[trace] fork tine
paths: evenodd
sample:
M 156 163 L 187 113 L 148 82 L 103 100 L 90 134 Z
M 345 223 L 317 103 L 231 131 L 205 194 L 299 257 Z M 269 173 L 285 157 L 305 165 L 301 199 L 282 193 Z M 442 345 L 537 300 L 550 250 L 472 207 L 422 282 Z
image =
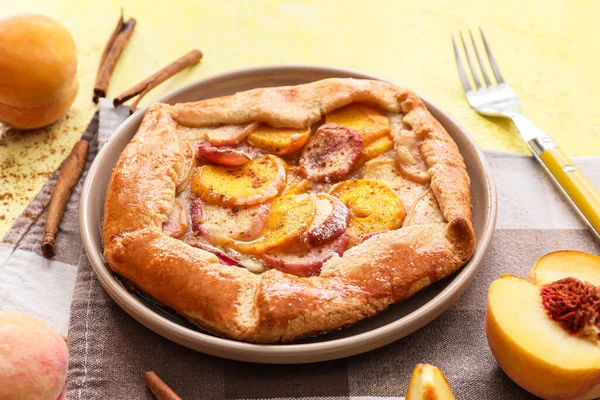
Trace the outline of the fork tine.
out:
M 489 61 L 495 76 L 496 80 L 498 84 L 503 83 L 505 82 L 499 70 L 498 66 L 489 46 L 481 27 L 479 27 L 480 32 L 485 49 L 488 56 Z
M 469 30 L 469 33 L 474 51 L 476 55 L 477 60 L 479 64 L 482 75 L 486 83 L 487 88 L 488 87 L 492 86 L 492 84 L 487 74 L 483 63 L 479 53 L 478 48 L 475 43 L 473 35 L 471 30 Z
M 454 35 L 451 36 L 456 61 L 460 79 L 464 90 L 466 92 L 472 91 L 465 69 L 463 65 L 454 39 Z
M 463 46 L 466 56 L 471 72 L 473 79 L 477 88 L 481 90 L 482 86 L 477 75 L 477 72 L 474 64 L 473 63 L 468 51 L 464 37 L 462 32 L 460 32 L 460 35 Z

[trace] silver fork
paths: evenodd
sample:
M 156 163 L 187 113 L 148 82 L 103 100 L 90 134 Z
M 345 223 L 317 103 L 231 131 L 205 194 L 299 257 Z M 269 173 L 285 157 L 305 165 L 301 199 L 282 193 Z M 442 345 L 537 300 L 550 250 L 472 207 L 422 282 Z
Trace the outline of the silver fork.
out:
M 471 31 L 469 33 L 473 51 L 477 60 L 478 68 L 473 60 L 473 56 L 467 47 L 464 35 L 460 33 L 460 42 L 464 50 L 468 66 L 468 70 L 464 67 L 456 41 L 452 35 L 452 42 L 460 79 L 468 101 L 471 106 L 482 115 L 508 118 L 512 120 L 535 158 L 541 164 L 557 186 L 567 198 L 600 243 L 600 194 L 578 168 L 573 164 L 569 158 L 548 135 L 538 128 L 526 117 L 520 111 L 520 101 L 516 94 L 503 78 L 483 32 L 480 27 L 481 38 L 485 53 L 479 51 Z M 488 61 L 494 76 L 493 82 L 488 75 L 485 65 Z M 468 75 L 472 77 L 475 87 L 471 86 Z M 478 71 L 483 78 L 484 84 L 479 80 Z M 487 60 L 482 55 L 487 56 Z

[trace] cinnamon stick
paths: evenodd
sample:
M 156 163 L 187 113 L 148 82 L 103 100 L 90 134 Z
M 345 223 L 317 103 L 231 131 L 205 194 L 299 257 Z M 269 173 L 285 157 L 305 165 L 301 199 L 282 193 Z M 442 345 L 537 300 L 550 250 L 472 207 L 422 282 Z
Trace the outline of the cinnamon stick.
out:
M 99 97 L 106 97 L 107 92 L 110 79 L 113 71 L 119 58 L 127 44 L 132 34 L 136 24 L 136 19 L 130 18 L 126 23 L 123 18 L 123 11 L 121 8 L 121 13 L 117 25 L 113 31 L 104 49 L 100 62 L 95 81 L 93 101 L 97 104 Z
M 197 49 L 194 49 L 175 61 L 161 69 L 144 80 L 140 82 L 114 99 L 113 103 L 115 107 L 119 106 L 128 100 L 138 95 L 140 96 L 131 104 L 131 112 L 134 112 L 140 100 L 150 91 L 161 83 L 168 79 L 187 67 L 195 65 L 202 59 L 203 55 L 201 51 Z
M 43 256 L 47 258 L 52 258 L 55 253 L 55 240 L 59 225 L 62 219 L 66 205 L 73 189 L 79 179 L 84 167 L 88 150 L 88 142 L 85 140 L 79 140 L 74 146 L 64 163 L 61 170 L 51 198 L 41 247 Z
M 156 397 L 159 400 L 183 400 L 163 381 L 162 381 L 154 371 L 150 371 L 145 374 L 144 380 L 147 386 Z
M 103 51 L 100 61 L 99 65 L 99 69 L 105 62 L 107 56 L 117 36 L 122 30 L 124 25 L 123 8 L 121 8 L 120 12 L 120 16 L 116 26 L 113 31 Z

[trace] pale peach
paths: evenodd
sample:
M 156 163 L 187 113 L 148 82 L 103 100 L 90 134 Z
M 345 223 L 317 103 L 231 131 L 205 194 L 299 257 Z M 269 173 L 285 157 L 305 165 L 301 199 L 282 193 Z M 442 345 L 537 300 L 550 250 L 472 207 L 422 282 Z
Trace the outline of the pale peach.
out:
M 31 316 L 14 312 L 0 311 L 0 400 L 16 399 L 25 400 L 56 400 L 64 397 L 68 363 L 68 349 L 64 339 L 55 331 L 45 323 Z
M 600 257 L 577 251 L 559 251 L 544 256 L 538 260 L 526 279 L 512 275 L 503 275 L 491 284 L 488 294 L 486 329 L 489 346 L 499 365 L 509 377 L 526 390 L 544 399 L 567 400 L 594 399 L 600 397 L 600 344 L 598 338 L 600 319 L 598 313 L 600 304 L 595 300 L 600 293 Z M 584 319 L 573 319 L 568 316 L 585 312 Z

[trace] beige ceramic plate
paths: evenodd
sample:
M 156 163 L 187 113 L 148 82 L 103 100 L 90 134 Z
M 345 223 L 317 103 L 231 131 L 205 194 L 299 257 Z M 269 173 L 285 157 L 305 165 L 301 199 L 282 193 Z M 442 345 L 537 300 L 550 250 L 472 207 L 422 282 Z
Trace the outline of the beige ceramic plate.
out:
M 172 311 L 161 307 L 137 293 L 129 292 L 113 274 L 102 256 L 101 223 L 106 188 L 112 168 L 123 149 L 135 134 L 142 119 L 143 111 L 137 112 L 120 126 L 95 159 L 86 178 L 80 201 L 80 227 L 85 249 L 100 282 L 111 297 L 132 317 L 158 334 L 187 347 L 216 356 L 243 361 L 266 363 L 306 363 L 342 358 L 371 350 L 393 342 L 415 331 L 430 322 L 454 302 L 467 287 L 475 275 L 492 237 L 495 225 L 497 208 L 495 188 L 491 174 L 482 154 L 473 140 L 452 118 L 438 107 L 424 99 L 431 113 L 439 120 L 456 142 L 466 162 L 471 182 L 473 205 L 474 226 L 478 242 L 475 254 L 470 262 L 456 274 L 430 287 L 407 300 L 393 306 L 376 316 L 347 328 L 326 335 L 292 344 L 270 345 L 257 345 L 219 338 L 203 332 L 192 326 Z M 364 74 L 347 70 L 304 66 L 287 66 L 248 69 L 221 74 L 184 86 L 159 100 L 170 103 L 186 102 L 226 95 L 252 88 L 299 84 L 331 77 L 377 78 Z

